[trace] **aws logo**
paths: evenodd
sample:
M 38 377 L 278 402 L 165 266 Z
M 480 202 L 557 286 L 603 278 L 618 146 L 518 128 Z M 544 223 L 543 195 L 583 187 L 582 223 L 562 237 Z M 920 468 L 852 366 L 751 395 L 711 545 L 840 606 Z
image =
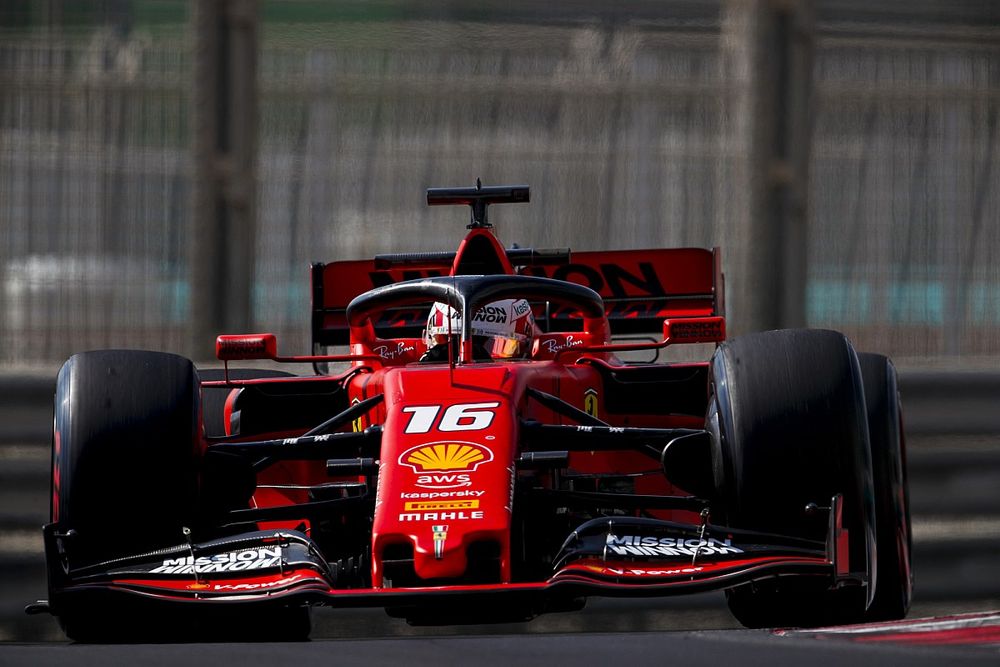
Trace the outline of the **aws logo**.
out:
M 494 460 L 493 452 L 489 448 L 475 443 L 450 441 L 446 442 L 429 443 L 414 447 L 402 453 L 399 458 L 399 463 L 411 468 L 417 475 L 416 485 L 425 488 L 452 488 L 472 485 L 470 473 L 474 472 L 481 464 Z
M 409 449 L 400 456 L 399 463 L 411 467 L 416 473 L 441 472 L 470 472 L 476 470 L 479 465 L 493 460 L 493 452 L 488 448 L 479 444 L 464 442 L 442 442 L 425 444 Z

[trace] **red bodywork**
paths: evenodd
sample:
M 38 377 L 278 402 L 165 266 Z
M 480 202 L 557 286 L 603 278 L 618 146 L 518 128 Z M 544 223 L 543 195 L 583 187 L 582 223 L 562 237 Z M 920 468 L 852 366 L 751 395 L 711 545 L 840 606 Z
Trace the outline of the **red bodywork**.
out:
M 205 439 L 205 449 L 254 445 L 295 447 L 328 439 L 352 443 L 377 438 L 377 454 L 357 457 L 357 471 L 327 457 L 282 457 L 258 467 L 250 511 L 322 504 L 323 497 L 355 504 L 320 521 L 310 515 L 267 515 L 246 540 L 267 550 L 302 543 L 302 561 L 285 558 L 273 572 L 262 551 L 216 543 L 199 548 L 221 563 L 179 550 L 153 560 L 142 572 L 111 569 L 103 579 L 68 583 L 59 595 L 111 590 L 163 601 L 220 600 L 317 602 L 335 605 L 413 606 L 459 594 L 471 596 L 507 595 L 524 602 L 525 616 L 545 609 L 536 600 L 589 595 L 658 595 L 725 587 L 775 573 L 846 576 L 846 564 L 837 562 L 838 525 L 831 519 L 829 544 L 762 546 L 759 538 L 711 525 L 689 493 L 667 480 L 657 453 L 621 446 L 570 447 L 565 462 L 557 466 L 523 465 L 522 455 L 545 449 L 526 431 L 539 426 L 606 430 L 608 444 L 640 428 L 694 433 L 704 429 L 708 390 L 708 362 L 626 366 L 616 354 L 622 349 L 659 349 L 671 343 L 718 341 L 724 338 L 722 279 L 717 251 L 690 249 L 583 252 L 558 265 L 530 261 L 514 266 L 489 228 L 472 228 L 455 255 L 340 262 L 313 266 L 313 356 L 279 357 L 272 335 L 221 336 L 217 345 L 221 360 L 265 358 L 281 361 L 346 362 L 348 367 L 338 374 L 203 382 L 203 390 L 229 390 L 223 409 L 225 432 Z M 361 318 L 347 305 L 369 290 L 434 275 L 460 277 L 472 274 L 553 278 L 593 289 L 590 299 L 601 311 L 566 303 L 533 303 L 535 315 L 549 330 L 538 335 L 530 359 L 472 362 L 471 341 L 447 362 L 421 362 L 426 347 L 420 336 L 429 303 L 391 303 Z M 298 392 L 315 400 L 329 392 L 331 405 L 308 426 L 282 420 L 288 403 L 262 408 L 268 428 L 250 428 L 251 400 Z M 651 510 L 627 509 L 602 514 L 601 503 L 628 496 L 653 498 Z M 575 518 L 572 503 L 533 502 L 548 493 L 595 499 L 596 507 Z M 662 341 L 612 345 L 612 334 L 663 332 Z M 310 428 L 338 413 L 350 417 L 317 437 Z M 324 346 L 349 343 L 348 355 L 327 355 Z M 238 573 L 241 559 L 257 570 Z
M 704 416 L 663 413 L 651 415 L 609 414 L 600 405 L 605 392 L 601 374 L 592 364 L 582 364 L 559 352 L 611 343 L 609 322 L 597 319 L 585 331 L 540 334 L 531 361 L 470 364 L 454 368 L 444 364 L 419 364 L 426 347 L 421 338 L 379 338 L 371 321 L 350 330 L 351 353 L 360 357 L 352 366 L 370 371 L 349 377 L 348 394 L 352 402 L 382 394 L 386 401 L 353 426 L 357 430 L 381 424 L 383 431 L 372 539 L 372 585 L 379 589 L 383 583 L 382 557 L 388 545 L 412 544 L 416 575 L 428 581 L 459 579 L 466 572 L 468 546 L 475 542 L 492 542 L 499 546 L 501 583 L 511 583 L 511 523 L 520 419 L 530 419 L 549 424 L 574 423 L 526 399 L 528 387 L 546 392 L 614 426 L 702 428 Z M 605 293 L 609 319 L 719 316 L 715 287 L 718 275 L 716 253 L 698 248 L 643 251 L 592 252 L 575 254 L 571 263 L 548 270 L 531 266 L 520 273 L 573 281 Z M 462 243 L 450 267 L 376 271 L 374 261 L 344 262 L 326 265 L 322 277 L 325 306 L 342 308 L 365 288 L 432 275 L 445 268 L 450 276 L 460 270 L 465 249 L 487 243 L 507 273 L 518 274 L 490 229 L 472 229 Z M 578 473 L 623 474 L 648 473 L 657 463 L 636 452 L 593 452 L 571 454 L 570 468 Z M 417 449 L 441 447 L 475 453 L 467 466 L 446 459 L 439 466 L 407 460 Z M 635 493 L 668 495 L 682 492 L 660 475 L 645 474 L 635 480 Z M 488 425 L 481 428 L 474 418 L 461 419 L 452 430 L 442 430 L 441 419 L 453 406 L 471 406 Z M 386 323 L 389 331 L 426 319 L 426 307 L 399 312 Z M 254 500 L 258 507 L 303 501 L 295 493 L 258 493 Z M 315 485 L 327 477 L 321 464 L 300 467 L 293 477 Z M 263 483 L 279 484 L 291 481 L 287 463 L 272 467 Z M 698 521 L 696 513 L 680 510 L 660 510 L 658 518 L 690 523 Z M 596 352 L 587 356 L 619 367 L 622 363 L 611 354 Z M 333 314 L 325 321 L 331 326 L 346 326 L 346 315 Z M 648 299 L 669 294 L 675 298 L 650 305 Z M 295 522 L 267 526 L 293 528 Z M 435 556 L 435 534 L 442 545 Z M 434 419 L 422 419 L 434 409 Z M 373 354 L 382 362 L 370 363 Z

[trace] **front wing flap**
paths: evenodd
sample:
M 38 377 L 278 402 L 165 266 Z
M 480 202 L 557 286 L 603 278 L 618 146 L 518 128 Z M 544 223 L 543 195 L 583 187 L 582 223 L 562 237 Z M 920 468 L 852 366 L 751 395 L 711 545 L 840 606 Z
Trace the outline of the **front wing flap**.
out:
M 770 576 L 794 574 L 825 576 L 833 581 L 850 577 L 838 564 L 836 540 L 815 541 L 704 524 L 700 526 L 642 518 L 616 517 L 592 520 L 580 526 L 565 542 L 556 563 L 555 581 L 585 583 L 620 591 L 641 587 L 639 595 L 664 594 L 723 588 Z
M 49 610 L 58 615 L 62 605 L 88 604 L 94 599 L 144 600 L 150 603 L 214 603 L 309 604 L 343 607 L 380 606 L 418 606 L 460 597 L 464 602 L 487 601 L 502 597 L 506 603 L 523 603 L 539 610 L 559 605 L 557 601 L 588 596 L 638 597 L 661 596 L 727 588 L 758 579 L 789 575 L 824 577 L 831 588 L 845 584 L 864 585 L 864 577 L 847 571 L 845 559 L 847 534 L 840 526 L 840 501 L 836 496 L 830 509 L 829 532 L 825 542 L 728 528 L 707 523 L 695 525 L 632 517 L 599 518 L 583 523 L 567 539 L 555 561 L 553 575 L 541 582 L 396 588 L 347 588 L 338 583 L 338 565 L 328 563 L 308 536 L 295 531 L 257 531 L 199 544 L 188 544 L 75 569 L 68 568 L 65 561 L 50 564 L 51 585 Z M 56 553 L 58 536 L 48 529 L 45 536 L 50 557 Z

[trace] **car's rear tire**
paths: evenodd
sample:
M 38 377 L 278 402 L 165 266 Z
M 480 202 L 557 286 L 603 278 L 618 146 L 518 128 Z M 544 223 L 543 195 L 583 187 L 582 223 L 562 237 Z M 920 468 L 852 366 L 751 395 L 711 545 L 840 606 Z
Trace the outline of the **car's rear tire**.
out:
M 860 367 L 850 342 L 840 333 L 822 330 L 781 330 L 746 335 L 722 344 L 712 359 L 712 393 L 707 424 L 713 435 L 715 482 L 725 522 L 734 527 L 822 540 L 826 537 L 827 512 L 806 513 L 808 503 L 827 507 L 835 494 L 843 496 L 844 526 L 849 532 L 851 571 L 868 572 L 874 536 L 871 463 Z M 735 617 L 747 627 L 800 626 L 859 621 L 865 617 L 866 590 L 859 586 L 829 590 L 829 580 L 805 577 L 789 577 L 752 582 L 726 591 L 728 604 Z
M 225 411 L 225 405 L 233 389 L 222 387 L 207 387 L 202 389 L 202 405 L 203 425 L 206 437 L 220 437 L 226 435 Z M 285 377 L 293 377 L 294 374 L 279 370 L 250 368 L 252 369 L 229 369 L 228 376 L 229 380 L 240 380 Z M 211 381 L 221 381 L 227 378 L 227 373 L 222 369 L 212 368 L 198 371 L 201 380 L 206 382 Z
M 857 353 L 863 378 L 872 457 L 876 517 L 877 574 L 874 599 L 865 617 L 869 621 L 894 620 L 904 618 L 909 610 L 913 584 L 911 562 L 911 530 L 905 462 L 905 444 L 903 436 L 896 370 L 890 360 L 882 355 L 870 353 Z

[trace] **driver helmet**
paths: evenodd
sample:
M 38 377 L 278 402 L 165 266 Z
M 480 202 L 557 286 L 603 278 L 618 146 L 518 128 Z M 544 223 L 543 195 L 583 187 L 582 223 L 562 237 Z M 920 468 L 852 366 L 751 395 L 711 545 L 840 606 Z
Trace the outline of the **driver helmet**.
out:
M 530 357 L 534 336 L 536 329 L 530 304 L 524 299 L 505 299 L 492 302 L 479 308 L 473 317 L 471 329 L 474 345 L 484 350 L 493 359 L 525 359 Z M 448 342 L 449 332 L 455 341 L 459 338 L 462 326 L 462 314 L 446 304 L 437 302 L 431 308 L 423 338 L 429 349 Z

